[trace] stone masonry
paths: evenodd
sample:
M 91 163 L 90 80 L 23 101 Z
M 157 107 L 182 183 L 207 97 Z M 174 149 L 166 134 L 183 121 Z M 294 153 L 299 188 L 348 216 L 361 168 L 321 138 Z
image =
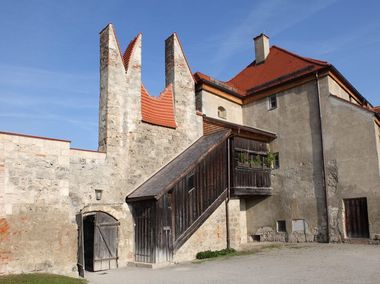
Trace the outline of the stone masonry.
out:
M 78 217 L 89 212 L 100 211 L 110 214 L 120 222 L 118 251 L 119 255 L 119 268 L 134 260 L 134 231 L 132 215 L 128 206 L 125 202 L 125 197 L 140 184 L 195 141 L 202 135 L 202 117 L 196 114 L 193 77 L 176 34 L 171 35 L 166 41 L 165 57 L 166 61 L 166 84 L 173 84 L 176 129 L 148 124 L 141 121 L 141 48 L 142 34 L 138 35 L 133 46 L 127 67 L 123 64 L 123 60 L 113 26 L 109 25 L 100 32 L 100 73 L 99 151 L 88 151 L 70 148 L 70 141 L 65 141 L 7 133 L 0 133 L 0 274 L 42 271 L 62 274 L 77 275 Z M 102 200 L 95 200 L 95 190 L 103 190 Z M 188 254 L 194 257 L 198 249 L 194 249 Z

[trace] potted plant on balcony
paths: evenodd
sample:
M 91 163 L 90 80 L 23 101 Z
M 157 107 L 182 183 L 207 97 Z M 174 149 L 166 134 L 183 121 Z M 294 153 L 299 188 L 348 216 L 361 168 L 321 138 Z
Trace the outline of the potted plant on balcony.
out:
M 266 167 L 267 168 L 271 169 L 275 166 L 274 165 L 275 156 L 273 152 L 268 152 L 267 156 L 265 157 L 264 164 Z

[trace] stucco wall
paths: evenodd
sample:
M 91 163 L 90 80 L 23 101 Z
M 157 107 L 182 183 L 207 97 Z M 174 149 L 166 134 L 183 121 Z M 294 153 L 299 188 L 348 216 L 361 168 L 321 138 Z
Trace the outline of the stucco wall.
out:
M 269 130 L 277 133 L 278 137 L 271 145 L 271 151 L 280 153 L 280 168 L 272 171 L 273 197 L 247 199 L 247 219 L 248 235 L 262 235 L 264 239 L 297 241 L 310 240 L 326 240 L 326 210 L 325 195 L 322 184 L 322 166 L 321 143 L 316 82 L 312 81 L 302 86 L 277 94 L 278 105 L 276 109 L 268 111 L 266 98 L 244 107 L 243 116 L 245 124 Z M 370 237 L 375 239 L 379 232 L 379 190 L 380 186 L 377 125 L 374 126 L 374 114 L 346 101 L 347 93 L 327 75 L 319 80 L 320 90 L 325 158 L 329 230 L 329 241 L 343 241 L 345 237 L 343 200 L 347 198 L 367 197 L 368 206 Z M 306 234 L 292 233 L 292 219 L 306 219 Z M 277 220 L 285 220 L 289 236 L 275 233 Z
M 322 183 L 322 172 L 319 115 L 317 107 L 317 90 L 315 80 L 308 83 L 277 94 L 277 108 L 269 111 L 267 97 L 243 107 L 243 122 L 247 125 L 271 131 L 277 134 L 277 139 L 270 144 L 271 152 L 280 152 L 280 168 L 272 171 L 272 178 L 273 195 L 265 198 L 248 198 L 246 202 L 248 235 L 261 235 L 262 240 L 278 240 L 301 241 L 324 240 L 326 232 L 324 194 Z M 292 222 L 296 219 L 304 219 L 307 224 L 306 233 L 292 232 Z M 285 220 L 288 236 L 276 233 L 276 220 Z
M 321 85 L 324 135 L 325 139 L 326 173 L 328 197 L 330 232 L 330 237 L 331 241 L 340 241 L 345 238 L 345 230 L 343 222 L 344 208 L 342 199 L 351 198 L 366 197 L 368 208 L 370 237 L 380 233 L 380 210 L 379 206 L 380 202 L 380 187 L 379 164 L 377 153 L 377 146 L 378 148 L 376 133 L 374 126 L 374 117 L 373 113 L 329 95 L 327 88 L 326 78 L 321 80 Z
M 379 176 L 380 174 L 380 128 L 375 122 L 374 124 L 375 132 L 377 143 L 377 157 L 379 165 Z
M 221 106 L 226 109 L 227 116 L 226 119 L 227 121 L 239 124 L 243 124 L 242 106 L 211 93 L 203 90 L 197 95 L 200 96 L 202 101 L 202 112 L 208 116 L 213 118 L 222 119 L 218 115 L 218 107 Z

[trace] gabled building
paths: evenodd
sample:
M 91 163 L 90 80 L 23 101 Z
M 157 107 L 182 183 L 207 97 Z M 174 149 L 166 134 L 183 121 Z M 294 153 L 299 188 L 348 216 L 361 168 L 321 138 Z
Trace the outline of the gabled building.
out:
M 380 238 L 380 188 L 380 120 L 379 109 L 373 106 L 329 63 L 299 56 L 275 46 L 270 47 L 268 37 L 262 34 L 255 38 L 255 60 L 228 82 L 223 82 L 201 73 L 192 73 L 177 35 L 173 34 L 165 42 L 165 89 L 158 97 L 150 96 L 141 79 L 141 33 L 134 38 L 123 53 L 120 48 L 112 25 L 108 25 L 100 34 L 100 83 L 99 150 L 95 151 L 70 148 L 70 141 L 0 132 L 0 273 L 43 271 L 70 274 L 124 267 L 131 263 L 148 263 L 152 265 L 193 259 L 198 251 L 222 249 L 228 247 L 239 248 L 248 242 L 261 241 L 305 242 L 345 242 L 358 237 L 372 243 Z

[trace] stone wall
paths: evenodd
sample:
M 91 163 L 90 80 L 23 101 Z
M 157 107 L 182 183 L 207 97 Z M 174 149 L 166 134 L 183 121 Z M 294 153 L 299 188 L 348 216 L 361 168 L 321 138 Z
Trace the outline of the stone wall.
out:
M 76 247 L 77 241 L 76 236 L 77 228 L 69 194 L 70 158 L 69 142 L 6 134 L 2 133 L 0 137 L 0 208 L 4 209 L 0 213 L 0 273 L 16 273 L 44 271 L 69 274 L 76 272 Z
M 226 226 L 225 203 L 223 202 L 212 214 L 201 226 L 186 242 L 180 249 L 176 251 L 173 257 L 173 261 L 176 262 L 186 261 L 194 259 L 197 253 L 202 251 L 211 250 L 220 250 L 226 248 L 227 243 L 226 240 Z
M 196 114 L 195 106 L 194 81 L 176 33 L 166 40 L 166 76 L 167 84 L 173 84 L 175 117 L 178 127 L 173 129 L 141 122 L 141 34 L 136 37 L 131 46 L 131 52 L 127 65 L 123 60 L 112 25 L 108 25 L 100 34 L 100 68 L 101 72 L 100 87 L 99 146 L 101 152 L 70 149 L 70 142 L 0 133 L 0 273 L 15 273 L 41 271 L 72 275 L 77 273 L 78 216 L 95 211 L 100 211 L 110 214 L 120 222 L 118 251 L 119 255 L 119 266 L 124 266 L 134 259 L 134 227 L 132 215 L 129 207 L 125 202 L 125 197 L 139 185 L 169 161 L 179 154 L 202 135 L 202 117 Z M 95 190 L 102 190 L 102 200 L 96 200 Z
M 107 128 L 100 126 L 100 137 L 106 137 L 100 140 L 100 147 L 107 149 L 107 159 L 113 160 L 117 165 L 116 170 L 118 179 L 114 179 L 121 186 L 112 190 L 120 193 L 123 198 L 144 181 L 169 161 L 184 150 L 202 135 L 202 118 L 196 115 L 194 89 L 194 81 L 176 33 L 169 37 L 165 43 L 165 57 L 166 85 L 173 84 L 175 119 L 178 127 L 174 129 L 141 122 L 141 57 L 142 35 L 138 35 L 131 44 L 129 62 L 124 63 L 112 25 L 108 25 L 101 33 L 101 108 L 100 121 L 107 121 Z M 105 138 L 106 143 L 102 144 Z
M 277 94 L 277 108 L 269 111 L 267 98 L 256 101 L 243 107 L 243 121 L 245 125 L 255 127 L 276 133 L 278 138 L 270 144 L 271 152 L 280 152 L 280 168 L 272 170 L 272 178 L 273 195 L 265 198 L 261 197 L 246 199 L 248 235 L 260 235 L 262 240 L 280 240 L 299 241 L 326 240 L 326 227 L 324 195 L 322 180 L 322 167 L 319 116 L 317 105 L 317 89 L 315 80 L 303 85 L 282 92 Z M 307 225 L 306 232 L 300 234 L 296 231 L 292 232 L 292 220 L 304 219 Z M 276 233 L 276 223 L 279 219 L 286 221 L 287 235 Z
M 226 204 L 224 201 L 201 226 L 178 251 L 176 251 L 173 257 L 173 261 L 177 262 L 193 260 L 198 252 L 209 250 L 219 250 L 227 248 L 227 235 L 226 231 L 227 227 L 226 212 Z M 244 200 L 234 199 L 228 201 L 229 230 L 230 236 L 230 247 L 239 250 L 242 244 L 246 243 L 246 216 Z

